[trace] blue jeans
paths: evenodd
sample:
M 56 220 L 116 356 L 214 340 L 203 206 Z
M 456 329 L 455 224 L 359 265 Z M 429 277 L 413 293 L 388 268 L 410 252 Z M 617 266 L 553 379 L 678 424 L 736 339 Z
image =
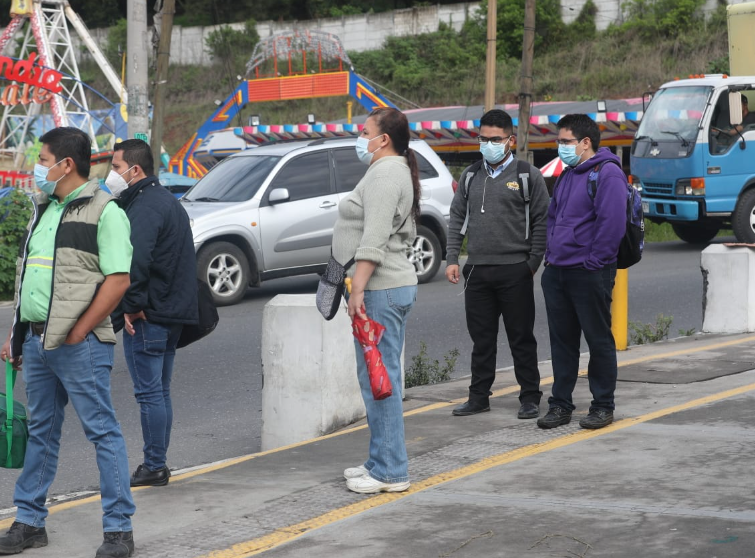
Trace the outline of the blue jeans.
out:
M 65 405 L 70 400 L 81 422 L 87 439 L 94 444 L 100 477 L 101 500 L 103 511 L 103 532 L 132 531 L 131 518 L 136 509 L 131 495 L 126 446 L 111 400 L 110 378 L 113 362 L 113 345 L 100 342 L 92 332 L 82 342 L 48 351 L 43 349 L 40 336 L 28 332 L 23 348 L 23 374 L 26 385 L 29 416 L 29 434 L 24 467 L 16 483 L 14 502 L 18 509 L 15 520 L 36 527 L 43 527 L 48 513 L 45 502 L 49 488 L 56 475 Z
M 183 326 L 179 324 L 159 324 L 138 319 L 134 324 L 135 332 L 133 336 L 124 331 L 123 338 L 125 358 L 134 386 L 135 397 L 140 406 L 140 411 L 143 440 L 144 463 L 147 468 L 154 471 L 165 467 L 173 417 L 170 389 L 176 346 Z
M 544 270 L 541 281 L 546 306 L 549 328 L 554 379 L 549 407 L 557 406 L 571 411 L 575 409 L 571 397 L 578 377 L 581 335 L 583 332 L 589 348 L 588 381 L 592 396 L 591 409 L 599 408 L 614 410 L 614 395 L 617 379 L 617 363 L 615 343 L 611 328 L 611 310 L 612 293 L 616 272 L 616 264 L 611 264 L 595 272 L 579 268 L 561 268 L 549 265 Z
M 358 378 L 367 413 L 367 419 L 370 432 L 369 459 L 363 464 L 373 478 L 386 483 L 408 482 L 408 459 L 404 436 L 403 405 L 403 386 L 401 382 L 401 364 L 400 360 L 404 342 L 406 319 L 416 299 L 417 286 L 408 286 L 386 290 L 365 291 L 364 300 L 367 316 L 383 325 L 386 329 L 378 346 L 392 385 L 393 391 L 391 397 L 378 401 L 374 400 L 370 386 L 369 375 L 361 347 L 355 339 L 355 344 Z

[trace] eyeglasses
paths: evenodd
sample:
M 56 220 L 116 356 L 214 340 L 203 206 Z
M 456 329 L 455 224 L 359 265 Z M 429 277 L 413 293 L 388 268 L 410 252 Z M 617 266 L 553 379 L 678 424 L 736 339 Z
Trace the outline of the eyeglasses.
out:
M 556 142 L 557 145 L 568 145 L 572 143 L 573 142 L 578 142 L 582 141 L 581 139 L 573 138 L 569 139 L 557 139 Z
M 490 138 L 483 136 L 478 136 L 477 141 L 481 144 L 490 143 L 493 145 L 500 145 L 505 142 L 509 140 L 512 136 L 511 135 L 506 137 L 495 136 Z

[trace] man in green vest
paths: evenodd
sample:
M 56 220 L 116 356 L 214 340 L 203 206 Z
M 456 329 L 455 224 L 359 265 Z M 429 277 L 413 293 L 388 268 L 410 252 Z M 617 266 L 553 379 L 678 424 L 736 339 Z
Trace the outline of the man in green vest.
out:
M 94 444 L 100 477 L 104 540 L 95 555 L 99 558 L 121 558 L 131 556 L 134 550 L 131 516 L 136 511 L 130 490 L 126 446 L 111 402 L 110 379 L 116 338 L 109 317 L 130 284 L 129 273 L 132 254 L 129 220 L 110 195 L 99 188 L 98 180 L 90 180 L 91 138 L 76 128 L 64 127 L 51 130 L 40 138 L 42 146 L 34 172 L 35 182 L 42 193 L 38 195 L 17 262 L 14 324 L 0 352 L 0 357 L 18 367 L 23 363 L 29 414 L 29 434 L 24 467 L 16 483 L 14 502 L 17 507 L 16 518 L 5 536 L 0 537 L 0 556 L 48 545 L 45 523 L 48 512 L 45 502 L 57 468 L 64 409 L 70 399 L 89 440 Z

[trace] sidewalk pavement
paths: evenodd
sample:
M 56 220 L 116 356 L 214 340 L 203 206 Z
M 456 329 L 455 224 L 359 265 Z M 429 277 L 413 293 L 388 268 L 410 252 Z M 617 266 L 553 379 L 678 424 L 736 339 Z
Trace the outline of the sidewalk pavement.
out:
M 360 495 L 349 492 L 341 475 L 343 468 L 363 463 L 369 435 L 363 424 L 311 441 L 175 474 L 168 486 L 135 489 L 137 513 L 134 517 L 136 556 L 147 558 L 238 558 L 260 554 L 270 557 L 355 558 L 390 556 L 425 558 L 502 557 L 743 557 L 755 555 L 755 400 L 755 335 L 697 335 L 620 352 L 616 423 L 598 431 L 582 430 L 577 423 L 590 404 L 586 377 L 579 378 L 575 391 L 577 410 L 571 424 L 551 430 L 540 430 L 533 420 L 516 420 L 518 390 L 511 370 L 499 371 L 490 412 L 468 417 L 452 417 L 450 408 L 466 399 L 468 379 L 406 390 L 406 432 L 412 488 L 399 494 Z M 101 540 L 101 512 L 98 496 L 55 505 L 47 522 L 50 546 L 23 551 L 27 557 L 92 557 Z M 541 364 L 544 396 L 540 413 L 545 412 L 552 379 L 549 361 Z M 3 532 L 10 524 L 12 517 L 0 521 Z

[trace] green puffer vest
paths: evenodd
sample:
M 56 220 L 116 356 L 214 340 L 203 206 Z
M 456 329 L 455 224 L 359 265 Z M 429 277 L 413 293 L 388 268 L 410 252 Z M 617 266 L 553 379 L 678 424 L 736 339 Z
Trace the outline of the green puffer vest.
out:
M 49 310 L 44 332 L 43 346 L 44 350 L 52 350 L 61 346 L 72 328 L 91 303 L 104 278 L 99 266 L 99 251 L 97 241 L 98 222 L 106 204 L 114 200 L 113 196 L 100 189 L 98 181 L 89 182 L 74 200 L 70 201 L 65 208 L 56 232 L 53 268 L 53 282 Z M 20 356 L 27 325 L 20 322 L 20 293 L 27 256 L 27 245 L 32 232 L 49 203 L 48 197 L 42 193 L 35 201 L 34 211 L 27 227 L 27 238 L 22 244 L 22 251 L 17 262 L 15 290 L 15 316 L 11 342 L 11 355 Z M 117 343 L 109 316 L 94 328 L 93 332 L 102 343 Z

